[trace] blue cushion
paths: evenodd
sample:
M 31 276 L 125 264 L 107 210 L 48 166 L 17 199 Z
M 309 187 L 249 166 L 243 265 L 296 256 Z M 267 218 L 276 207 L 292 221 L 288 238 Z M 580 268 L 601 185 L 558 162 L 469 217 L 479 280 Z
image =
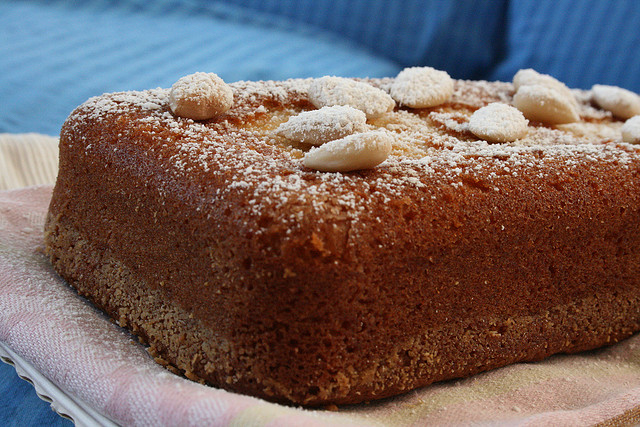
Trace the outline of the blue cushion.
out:
M 522 68 L 533 68 L 541 72 L 553 75 L 571 87 L 588 89 L 595 83 L 618 85 L 640 93 L 640 3 L 636 0 L 617 0 L 613 1 L 599 0 L 536 0 L 532 1 L 512 1 L 509 7 L 505 57 L 496 67 L 495 71 L 489 75 L 490 79 L 510 81 L 515 73 Z
M 402 66 L 427 65 L 446 70 L 455 78 L 478 78 L 487 74 L 501 53 L 504 19 L 507 9 L 507 0 L 493 0 L 489 1 L 465 0 L 450 1 L 432 0 L 227 0 L 226 4 L 241 6 L 259 13 L 267 19 L 278 19 L 287 18 L 293 22 L 306 24 L 352 40 L 376 55 L 392 59 Z M 206 0 L 191 0 L 203 6 L 211 3 Z

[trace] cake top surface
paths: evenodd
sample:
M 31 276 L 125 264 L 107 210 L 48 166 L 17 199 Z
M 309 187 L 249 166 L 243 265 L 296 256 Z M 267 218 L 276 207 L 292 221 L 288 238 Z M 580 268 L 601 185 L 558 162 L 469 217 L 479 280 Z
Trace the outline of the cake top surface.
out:
M 291 117 L 320 108 L 309 101 L 309 90 L 319 79 L 296 79 L 285 81 L 236 82 L 229 85 L 233 93 L 233 107 L 209 120 L 195 120 L 174 115 L 169 106 L 170 90 L 164 89 L 108 94 L 90 99 L 77 110 L 75 126 L 86 121 L 100 121 L 107 116 L 126 115 L 137 123 L 136 129 L 121 128 L 119 138 L 133 132 L 142 133 L 150 138 L 128 138 L 134 144 L 143 144 L 146 155 L 158 157 L 170 176 L 194 176 L 221 179 L 224 184 L 211 189 L 211 197 L 222 197 L 229 192 L 243 192 L 248 208 L 257 215 L 285 204 L 297 204 L 307 206 L 297 214 L 302 217 L 308 209 L 319 211 L 338 210 L 353 218 L 367 209 L 367 200 L 405 197 L 407 188 L 416 190 L 420 197 L 430 197 L 426 188 L 437 186 L 465 187 L 470 179 L 490 191 L 501 191 L 501 180 L 524 174 L 541 177 L 565 174 L 589 164 L 610 164 L 618 168 L 637 168 L 640 149 L 635 145 L 622 142 L 621 129 L 623 122 L 593 103 L 591 91 L 572 90 L 579 121 L 552 125 L 530 120 L 525 131 L 512 142 L 492 143 L 471 132 L 469 122 L 474 112 L 492 103 L 513 105 L 515 89 L 512 83 L 454 80 L 452 94 L 446 102 L 430 108 L 414 108 L 398 105 L 392 110 L 367 118 L 365 126 L 370 131 L 382 132 L 391 137 L 391 148 L 385 161 L 372 168 L 350 172 L 323 172 L 305 166 L 304 157 L 314 146 L 284 137 L 277 129 Z M 394 78 L 362 80 L 357 82 L 390 93 Z

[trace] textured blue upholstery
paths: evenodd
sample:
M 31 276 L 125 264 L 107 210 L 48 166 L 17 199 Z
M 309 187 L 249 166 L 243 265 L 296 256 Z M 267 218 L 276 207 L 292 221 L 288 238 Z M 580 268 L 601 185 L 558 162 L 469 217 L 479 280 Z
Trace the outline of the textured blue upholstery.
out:
M 427 65 L 446 70 L 455 78 L 480 78 L 488 72 L 499 56 L 501 47 L 502 25 L 506 12 L 506 0 L 479 1 L 475 0 L 444 1 L 440 0 L 408 0 L 400 1 L 378 0 L 266 0 L 235 0 L 231 2 L 269 16 L 282 17 L 336 34 L 354 41 L 377 56 L 391 59 L 402 67 L 416 65 Z
M 510 80 L 518 69 L 531 67 L 561 79 L 572 87 L 588 88 L 595 83 L 616 84 L 640 93 L 640 3 L 636 0 L 455 0 L 217 0 L 141 0 L 17 1 L 0 1 L 0 132 L 38 132 L 56 135 L 68 112 L 88 98 L 105 92 L 169 86 L 181 76 L 196 71 L 216 72 L 227 81 L 335 75 L 369 77 L 393 76 L 405 66 L 428 65 L 448 71 L 455 78 Z M 65 424 L 8 365 L 0 365 L 0 425 L 36 425 Z
M 636 0 L 579 0 L 536 0 L 532 1 L 513 1 L 508 9 L 507 17 L 505 57 L 486 78 L 494 80 L 510 80 L 517 69 L 530 67 L 552 75 L 565 82 L 568 86 L 587 89 L 596 83 L 618 85 L 640 93 L 640 3 Z

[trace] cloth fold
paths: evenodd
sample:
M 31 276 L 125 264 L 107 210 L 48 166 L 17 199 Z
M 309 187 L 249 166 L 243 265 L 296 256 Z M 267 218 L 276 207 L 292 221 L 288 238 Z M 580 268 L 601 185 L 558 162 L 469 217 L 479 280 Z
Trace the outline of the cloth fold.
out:
M 313 410 L 284 406 L 202 385 L 172 374 L 153 361 L 142 345 L 77 294 L 54 272 L 43 252 L 43 225 L 52 189 L 51 185 L 0 191 L 0 341 L 31 364 L 58 387 L 118 424 L 127 425 L 309 425 L 379 426 L 398 425 L 596 425 L 640 425 L 640 336 L 636 335 L 611 347 L 573 355 L 558 355 L 538 363 L 520 363 L 464 379 L 439 383 L 379 402 L 342 407 L 337 411 Z M 31 155 L 51 155 L 34 149 Z

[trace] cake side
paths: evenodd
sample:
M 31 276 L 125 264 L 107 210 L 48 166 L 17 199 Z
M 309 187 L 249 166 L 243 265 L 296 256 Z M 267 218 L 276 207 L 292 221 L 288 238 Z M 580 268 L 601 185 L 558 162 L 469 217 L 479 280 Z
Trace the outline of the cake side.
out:
M 163 294 L 147 289 L 144 284 L 136 281 L 129 269 L 103 254 L 85 251 L 77 254 L 62 245 L 57 249 L 73 255 L 77 269 L 62 269 L 70 283 L 76 285 L 82 294 L 91 295 L 95 304 L 150 345 L 149 351 L 160 364 L 195 381 L 203 381 L 216 386 L 281 402 L 314 405 L 328 403 L 352 403 L 389 396 L 440 380 L 462 377 L 517 362 L 540 360 L 559 351 L 575 352 L 612 344 L 628 336 L 638 329 L 637 296 L 630 292 L 599 297 L 585 297 L 578 303 L 557 307 L 537 315 L 484 319 L 479 321 L 455 322 L 425 331 L 417 337 L 407 338 L 384 353 L 380 359 L 369 359 L 363 364 L 355 363 L 346 367 L 334 363 L 336 375 L 322 379 L 328 374 L 319 370 L 325 366 L 317 361 L 309 366 L 317 367 L 310 379 L 292 375 L 296 368 L 290 369 L 278 376 L 276 370 L 284 363 L 304 364 L 296 350 L 293 355 L 280 353 L 277 360 L 262 358 L 273 353 L 240 351 L 241 357 L 232 349 L 239 344 L 230 342 L 193 319 L 193 315 L 177 306 L 168 306 Z M 282 333 L 272 341 L 272 345 L 294 345 L 293 341 L 283 342 L 287 334 Z M 83 265 L 86 259 L 87 265 L 100 265 L 100 276 L 92 277 L 96 271 Z M 251 349 L 266 344 L 254 341 Z M 617 319 L 603 326 L 603 319 Z M 82 275 L 82 286 L 74 278 Z M 372 351 L 375 356 L 380 357 L 380 352 Z M 353 346 L 348 352 L 358 352 Z M 107 295 L 104 288 L 112 290 Z M 69 262 L 62 258 L 59 263 Z
M 465 116 L 494 99 L 509 100 L 513 93 L 509 84 L 458 82 L 452 101 L 438 107 L 411 111 L 400 109 L 367 123 L 397 135 L 390 158 L 376 169 L 345 174 L 317 173 L 299 164 L 304 150 L 272 136 L 271 130 L 291 115 L 313 108 L 306 97 L 305 82 L 236 84 L 237 106 L 225 115 L 203 123 L 171 116 L 164 91 L 102 96 L 79 108 L 66 123 L 61 136 L 60 176 L 55 188 L 47 226 L 47 247 L 56 269 L 78 290 L 146 340 L 162 360 L 214 385 L 278 400 L 307 404 L 352 403 L 386 396 L 443 379 L 458 377 L 522 360 L 536 360 L 558 352 L 583 350 L 618 341 L 639 329 L 640 234 L 637 229 L 639 203 L 638 150 L 627 144 L 615 143 L 599 134 L 620 124 L 583 102 L 586 126 L 598 129 L 579 138 L 575 130 L 540 125 L 520 144 L 487 144 L 463 129 Z M 372 82 L 383 88 L 390 80 Z

